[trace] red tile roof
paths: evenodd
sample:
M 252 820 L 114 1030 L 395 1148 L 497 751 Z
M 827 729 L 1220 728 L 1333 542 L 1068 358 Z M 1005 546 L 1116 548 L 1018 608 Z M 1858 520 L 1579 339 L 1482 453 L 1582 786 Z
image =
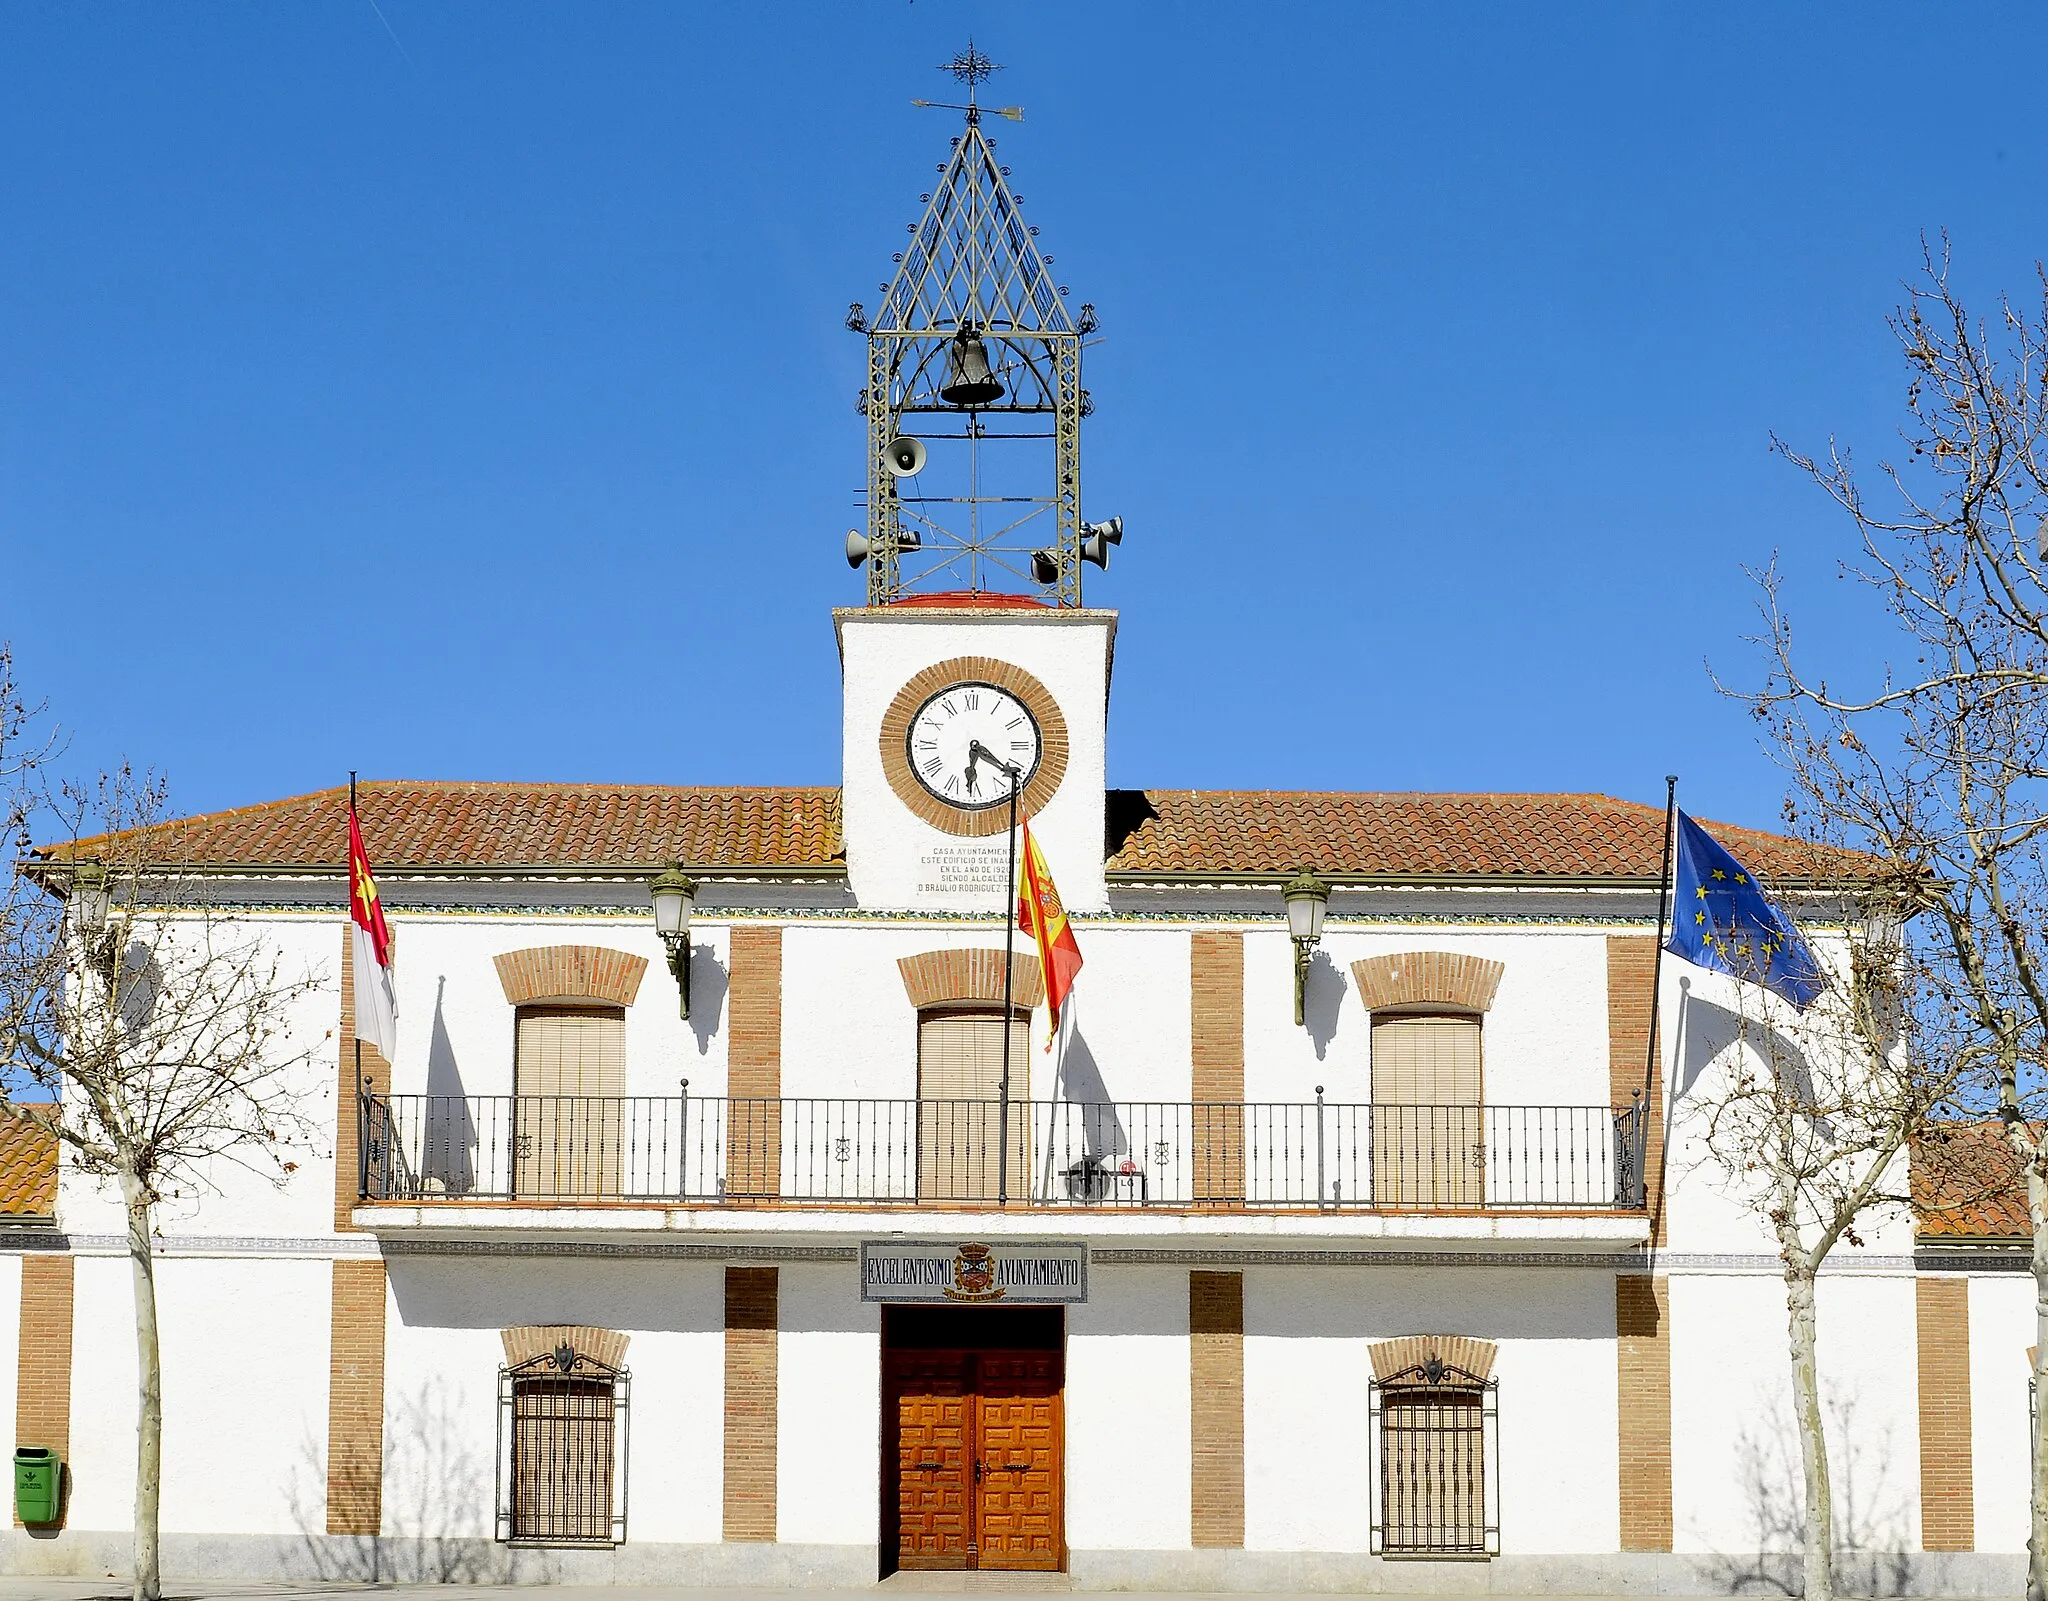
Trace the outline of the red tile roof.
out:
M 54 1214 L 57 1189 L 57 1139 L 45 1123 L 38 1121 L 25 1121 L 9 1116 L 0 1118 L 0 1216 L 15 1218 L 51 1218 Z
M 1464 794 L 1150 790 L 1110 792 L 1110 871 L 1125 874 L 1290 873 L 1305 863 L 1324 873 L 1395 877 L 1610 878 L 1656 880 L 1663 846 L 1663 809 L 1591 794 Z M 1744 861 L 1769 877 L 1806 877 L 1812 863 L 1805 845 L 1781 836 L 1709 823 L 1710 831 Z
M 676 859 L 709 867 L 834 867 L 841 859 L 839 791 L 832 788 L 749 788 L 398 781 L 365 783 L 359 787 L 358 812 L 373 867 L 660 867 Z M 342 787 L 164 824 L 162 858 L 191 866 L 343 869 L 346 859 L 348 789 Z
M 1657 808 L 1596 795 L 1148 791 L 1124 790 L 1106 795 L 1107 867 L 1118 876 L 1289 875 L 1304 864 L 1341 877 L 1655 880 L 1662 843 L 1663 813 Z M 646 869 L 677 859 L 706 868 L 835 869 L 843 863 L 840 792 L 834 788 L 738 788 L 375 781 L 361 786 L 359 807 L 369 855 L 379 869 L 528 868 Z M 194 866 L 339 870 L 345 859 L 347 790 L 340 788 L 165 824 L 163 858 Z M 1769 877 L 1804 877 L 1811 859 L 1800 842 L 1757 831 L 1708 825 L 1737 855 Z
M 1915 1144 L 1911 1159 L 1911 1183 L 1917 1233 L 1922 1238 L 2029 1238 L 2032 1232 L 2023 1171 L 1999 1121 L 1955 1124 Z

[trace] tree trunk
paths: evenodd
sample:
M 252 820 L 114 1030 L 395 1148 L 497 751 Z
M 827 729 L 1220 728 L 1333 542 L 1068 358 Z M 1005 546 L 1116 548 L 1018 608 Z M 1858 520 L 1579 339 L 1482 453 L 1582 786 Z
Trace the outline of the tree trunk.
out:
M 1786 1283 L 1795 1413 L 1801 1451 L 1805 1498 L 1803 1574 L 1805 1601 L 1834 1601 L 1832 1502 L 1829 1466 L 1817 1372 L 1817 1320 L 1814 1267 L 1781 1227 Z
M 2036 1344 L 2034 1378 L 2033 1436 L 2030 1481 L 2030 1523 L 2027 1601 L 2048 1601 L 2048 1370 L 2043 1364 L 2048 1362 L 2048 1181 L 2044 1181 L 2039 1158 L 2027 1163 L 2027 1183 L 2033 1232 L 2032 1267 L 2036 1288 Z
M 129 1254 L 134 1295 L 138 1377 L 138 1415 L 133 1553 L 132 1601 L 161 1601 L 160 1548 L 160 1510 L 162 1410 L 161 1367 L 151 1228 L 152 1200 L 146 1187 L 130 1173 L 121 1174 L 121 1186 L 127 1214 Z

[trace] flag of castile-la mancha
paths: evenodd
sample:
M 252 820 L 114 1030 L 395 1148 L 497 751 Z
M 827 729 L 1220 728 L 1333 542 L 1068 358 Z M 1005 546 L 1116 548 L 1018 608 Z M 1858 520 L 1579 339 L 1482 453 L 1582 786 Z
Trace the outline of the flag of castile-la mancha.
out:
M 1034 939 L 1039 955 L 1051 1025 L 1048 1047 L 1059 1036 L 1061 1013 L 1084 961 L 1053 879 L 1026 820 L 1021 833 L 1017 914 L 1019 929 Z
M 388 1064 L 395 1060 L 397 1037 L 392 942 L 374 877 L 371 871 L 353 804 L 349 812 L 349 862 L 352 968 L 356 1038 L 373 1045 Z

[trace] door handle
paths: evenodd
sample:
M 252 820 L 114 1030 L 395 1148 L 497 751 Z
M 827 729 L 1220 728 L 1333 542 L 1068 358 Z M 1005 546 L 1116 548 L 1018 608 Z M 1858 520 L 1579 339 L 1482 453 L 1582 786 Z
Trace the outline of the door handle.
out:
M 980 1483 L 983 1477 L 983 1471 L 984 1465 L 981 1460 L 977 1459 L 974 1465 L 974 1479 L 977 1484 Z

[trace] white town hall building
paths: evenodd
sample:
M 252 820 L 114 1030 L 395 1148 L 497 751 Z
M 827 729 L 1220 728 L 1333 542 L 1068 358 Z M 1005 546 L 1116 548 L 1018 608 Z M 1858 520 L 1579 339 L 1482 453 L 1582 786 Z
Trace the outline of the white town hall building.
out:
M 849 317 L 870 342 L 868 529 L 849 538 L 869 602 L 834 613 L 844 690 L 841 785 L 801 789 L 365 782 L 359 814 L 395 939 L 399 1036 L 392 1061 L 355 1042 L 343 788 L 198 818 L 179 829 L 180 870 L 323 985 L 297 1024 L 321 1049 L 303 1094 L 330 1137 L 281 1188 L 223 1169 L 218 1193 L 164 1203 L 165 1568 L 173 1574 L 861 1585 L 912 1568 L 1058 1571 L 1078 1587 L 1717 1591 L 1783 1574 L 1800 1507 L 1776 1249 L 1701 1157 L 1686 1102 L 1723 1064 L 1734 1006 L 1717 976 L 1664 962 L 1658 1050 L 1650 1046 L 1663 812 L 1593 795 L 1111 791 L 1105 780 L 1117 614 L 1082 604 L 1082 565 L 1106 561 L 1122 527 L 1080 520 L 1080 338 L 972 113 L 877 317 Z M 2017 1591 L 2025 1532 L 2031 1283 L 2005 1226 L 1895 1218 L 1839 1250 L 1822 1278 L 1822 1337 L 1849 1587 Z M 0 1369 L 0 1412 L 67 1464 L 61 1520 L 8 1534 L 5 1571 L 92 1574 L 123 1569 L 133 1492 L 134 1350 L 120 1203 L 14 1132 L 0 1153 L 0 1324 L 20 1345 Z M 1027 941 L 1005 960 L 1009 770 L 1085 955 L 1070 1039 L 1051 1050 L 1038 961 Z M 945 456 L 1007 446 L 1050 456 L 1034 552 L 959 521 Z M 1283 892 L 1305 867 L 1330 887 L 1318 939 L 1296 944 Z M 649 885 L 678 866 L 695 884 L 686 935 L 657 931 Z M 1714 829 L 1766 877 L 1796 858 L 1768 833 Z

